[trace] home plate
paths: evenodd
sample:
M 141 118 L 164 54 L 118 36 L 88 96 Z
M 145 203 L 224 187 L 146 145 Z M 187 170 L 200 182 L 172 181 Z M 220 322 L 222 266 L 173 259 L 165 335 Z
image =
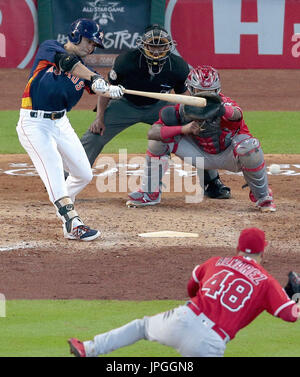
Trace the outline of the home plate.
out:
M 200 236 L 196 233 L 177 232 L 175 231 L 161 231 L 157 232 L 151 232 L 139 234 L 137 234 L 141 237 L 146 237 L 151 238 L 149 237 L 164 238 L 177 238 L 192 237 L 196 237 Z

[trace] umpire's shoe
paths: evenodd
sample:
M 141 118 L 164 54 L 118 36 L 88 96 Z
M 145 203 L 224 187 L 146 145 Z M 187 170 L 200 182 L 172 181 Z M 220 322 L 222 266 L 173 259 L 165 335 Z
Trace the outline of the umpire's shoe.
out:
M 70 348 L 70 352 L 72 355 L 73 353 L 75 357 L 86 357 L 86 353 L 85 350 L 84 345 L 82 342 L 75 338 L 72 338 L 68 340 L 68 341 Z
M 94 230 L 85 225 L 84 224 L 79 217 L 75 217 L 67 222 L 68 223 L 63 224 L 63 228 L 64 236 L 65 238 L 73 240 L 86 241 L 91 241 L 99 237 L 100 236 L 100 232 L 98 230 Z
M 231 189 L 223 184 L 220 179 L 218 175 L 217 177 L 206 185 L 205 184 L 204 195 L 206 196 L 213 199 L 227 199 L 231 198 Z

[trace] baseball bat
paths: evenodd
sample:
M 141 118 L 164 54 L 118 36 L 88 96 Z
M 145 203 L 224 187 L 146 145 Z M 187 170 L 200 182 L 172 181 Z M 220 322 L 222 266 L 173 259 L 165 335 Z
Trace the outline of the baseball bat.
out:
M 128 89 L 124 89 L 124 93 L 132 95 L 142 96 L 152 98 L 169 102 L 184 104 L 199 107 L 205 107 L 207 103 L 206 99 L 201 97 L 196 97 L 185 95 L 174 94 L 166 93 L 151 92 L 132 90 Z M 110 97 L 108 93 L 102 94 L 98 93 L 101 95 L 106 97 Z
M 206 105 L 206 99 L 201 97 L 194 97 L 192 96 L 175 94 L 165 93 L 149 92 L 133 90 L 126 89 L 125 88 L 124 93 L 133 95 L 137 95 L 156 99 L 165 101 L 189 105 L 199 107 L 205 107 Z

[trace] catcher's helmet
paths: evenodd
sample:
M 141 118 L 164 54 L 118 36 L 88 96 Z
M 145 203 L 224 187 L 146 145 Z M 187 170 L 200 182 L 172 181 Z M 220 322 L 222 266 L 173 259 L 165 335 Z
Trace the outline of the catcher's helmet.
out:
M 70 31 L 68 37 L 71 42 L 75 44 L 79 44 L 83 37 L 84 37 L 95 42 L 97 47 L 104 48 L 103 43 L 104 33 L 100 30 L 100 26 L 94 21 L 90 19 L 82 18 L 75 21 L 71 24 Z
M 176 42 L 172 40 L 167 31 L 161 26 L 157 24 L 154 24 L 146 28 L 144 35 L 140 38 L 138 38 L 136 44 L 138 48 L 145 57 L 149 68 L 150 73 L 157 74 L 161 72 L 162 68 L 171 52 L 173 51 L 176 45 Z
M 199 66 L 191 70 L 186 80 L 186 84 L 189 91 L 191 95 L 195 95 L 196 91 L 213 91 L 220 94 L 221 88 L 220 76 L 217 70 L 210 66 L 203 65 L 205 66 Z

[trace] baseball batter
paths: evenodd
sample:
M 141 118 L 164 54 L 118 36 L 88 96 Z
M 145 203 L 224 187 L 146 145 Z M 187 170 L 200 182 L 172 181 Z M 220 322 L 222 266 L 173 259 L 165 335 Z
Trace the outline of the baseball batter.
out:
M 64 45 L 54 40 L 47 40 L 40 45 L 23 95 L 17 131 L 20 142 L 30 157 L 47 190 L 50 201 L 54 204 L 58 217 L 62 220 L 64 236 L 69 239 L 88 241 L 95 240 L 101 233 L 85 225 L 74 208 L 75 196 L 91 181 L 93 176 L 89 162 L 81 143 L 70 123 L 66 114 L 80 99 L 85 89 L 90 93 L 102 94 L 107 93 L 113 98 L 120 98 L 123 93 L 119 86 L 109 86 L 102 77 L 86 66 L 82 59 L 88 55 L 93 53 L 96 47 L 103 48 L 103 33 L 97 23 L 88 19 L 80 19 L 72 23 L 69 35 L 69 41 Z M 64 170 L 69 171 L 69 178 L 65 181 Z
M 187 94 L 185 81 L 189 72 L 189 66 L 181 57 L 172 53 L 176 44 L 164 28 L 159 25 L 155 24 L 148 27 L 143 35 L 137 42 L 137 48 L 120 54 L 116 59 L 108 77 L 109 82 L 113 85 L 121 85 L 127 89 L 152 92 L 169 92 L 173 90 L 178 94 Z M 169 103 L 164 101 L 138 96 L 125 94 L 120 100 L 113 100 L 103 97 L 98 97 L 97 112 L 97 117 L 82 137 L 81 141 L 92 166 L 104 147 L 108 143 L 118 134 L 134 124 L 141 122 L 152 124 L 157 121 L 161 109 Z M 221 182 L 217 170 L 204 171 L 205 191 L 208 197 L 224 199 L 230 197 L 230 189 Z
M 203 108 L 179 104 L 165 107 L 160 113 L 160 118 L 148 132 L 148 153 L 152 161 L 152 170 L 145 169 L 140 190 L 131 194 L 130 199 L 126 204 L 130 206 L 144 206 L 144 193 L 149 191 L 149 187 L 158 193 L 160 189 L 161 174 L 167 170 L 168 162 L 168 154 L 173 153 L 182 158 L 188 157 L 192 159 L 193 166 L 197 166 L 197 159 L 204 158 L 204 169 L 222 169 L 235 172 L 241 171 L 250 189 L 249 198 L 263 212 L 274 212 L 276 209 L 271 190 L 268 185 L 267 173 L 262 149 L 259 140 L 252 136 L 243 119 L 243 114 L 242 110 L 235 101 L 221 93 L 221 84 L 219 74 L 212 66 L 202 66 L 191 70 L 186 81 L 190 93 L 194 96 L 206 97 L 208 102 L 207 106 Z
M 287 294 L 274 277 L 269 274 L 261 265 L 266 244 L 264 231 L 257 228 L 247 228 L 240 233 L 236 255 L 225 257 L 218 256 L 209 259 L 201 265 L 195 267 L 189 280 L 187 288 L 190 299 L 187 303 L 172 310 L 149 317 L 135 320 L 121 327 L 105 333 L 97 335 L 91 340 L 82 342 L 75 338 L 69 339 L 70 350 L 76 357 L 94 357 L 98 355 L 109 353 L 119 348 L 127 346 L 143 339 L 160 342 L 158 343 L 172 347 L 185 357 L 220 357 L 224 355 L 226 344 L 236 336 L 237 332 L 248 325 L 260 314 L 264 311 L 287 322 L 295 322 L 300 317 L 300 303 L 296 304 Z

